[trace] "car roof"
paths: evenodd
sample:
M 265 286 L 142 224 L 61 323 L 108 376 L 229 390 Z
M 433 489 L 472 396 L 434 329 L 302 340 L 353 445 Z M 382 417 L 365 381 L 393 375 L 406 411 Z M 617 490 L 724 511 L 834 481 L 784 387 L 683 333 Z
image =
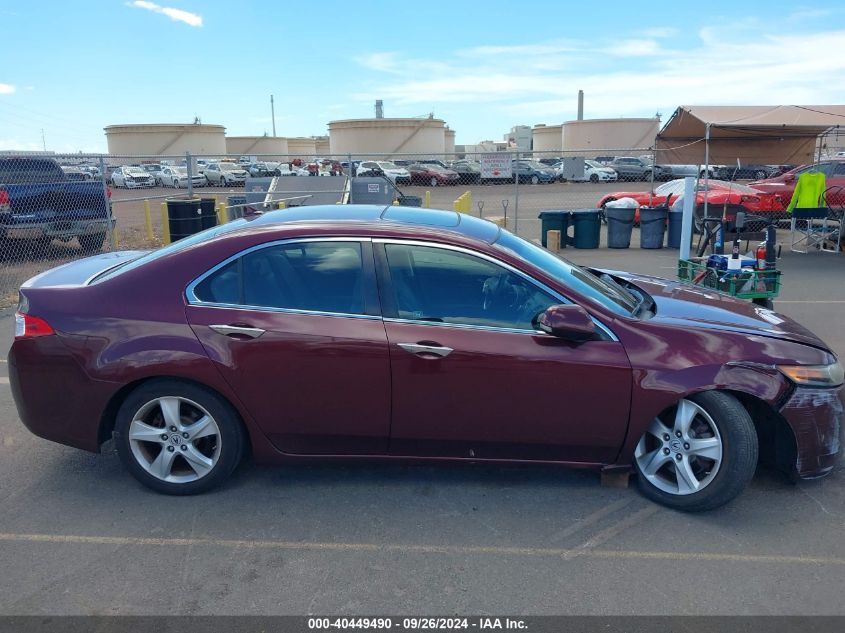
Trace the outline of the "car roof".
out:
M 398 227 L 417 227 L 424 229 L 445 230 L 468 238 L 482 241 L 491 244 L 496 241 L 500 233 L 499 226 L 490 221 L 449 210 L 428 209 L 417 207 L 370 205 L 316 205 L 291 208 L 267 212 L 254 218 L 239 220 L 224 226 L 230 230 L 242 230 L 249 231 L 270 225 L 278 226 L 315 223 L 330 224 L 342 230 L 343 226 L 369 224 L 385 228 L 391 225 Z

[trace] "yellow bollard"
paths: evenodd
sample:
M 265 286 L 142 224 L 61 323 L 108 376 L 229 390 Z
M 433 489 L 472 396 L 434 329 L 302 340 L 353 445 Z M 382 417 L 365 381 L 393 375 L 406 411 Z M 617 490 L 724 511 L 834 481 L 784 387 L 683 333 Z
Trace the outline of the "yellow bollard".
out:
M 162 244 L 167 245 L 171 243 L 168 215 L 166 203 L 161 203 L 162 229 Z
M 117 228 L 113 228 L 113 246 L 116 250 L 119 246 L 119 236 Z
M 286 209 L 286 203 L 285 201 L 281 201 L 278 205 L 278 209 Z
M 225 203 L 219 203 L 216 205 L 217 211 L 217 219 L 218 225 L 222 225 L 227 223 L 228 219 L 227 209 Z
M 431 192 L 427 190 L 424 195 L 423 207 L 426 208 L 430 208 L 431 200 Z
M 147 238 L 149 242 L 153 241 L 154 237 L 151 214 L 151 209 L 149 200 L 145 198 L 144 203 L 145 223 Z
M 472 212 L 472 195 L 470 190 L 465 193 L 466 198 L 465 199 L 465 205 L 464 212 L 468 214 Z

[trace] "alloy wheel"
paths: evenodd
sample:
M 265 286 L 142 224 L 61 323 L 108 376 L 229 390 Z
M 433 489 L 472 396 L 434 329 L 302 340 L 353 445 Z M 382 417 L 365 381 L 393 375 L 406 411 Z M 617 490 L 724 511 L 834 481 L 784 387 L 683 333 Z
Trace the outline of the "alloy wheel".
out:
M 674 495 L 688 495 L 701 491 L 712 482 L 719 470 L 723 459 L 723 443 L 717 426 L 713 419 L 701 406 L 690 400 L 684 399 L 678 403 L 670 422 L 658 417 L 654 419 L 636 447 L 635 458 L 641 475 L 659 490 Z
M 157 479 L 172 483 L 187 483 L 199 480 L 211 472 L 219 460 L 221 448 L 221 433 L 216 421 L 206 409 L 192 400 L 176 396 L 167 396 L 154 399 L 143 405 L 133 417 L 129 425 L 128 439 L 132 455 L 139 465 L 148 473 Z

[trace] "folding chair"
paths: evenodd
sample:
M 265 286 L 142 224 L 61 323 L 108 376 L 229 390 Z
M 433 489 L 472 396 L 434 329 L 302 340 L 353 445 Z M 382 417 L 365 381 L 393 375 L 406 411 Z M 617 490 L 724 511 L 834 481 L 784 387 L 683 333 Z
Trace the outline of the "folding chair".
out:
M 825 242 L 830 239 L 828 225 L 829 210 L 826 206 L 816 208 L 793 208 L 790 229 L 790 251 L 801 253 L 807 253 L 810 248 L 827 251 L 829 249 L 823 248 Z
M 842 226 L 845 213 L 845 203 L 843 203 L 843 197 L 845 194 L 845 189 L 841 186 L 831 186 L 825 192 L 825 199 L 828 205 L 828 215 L 824 222 L 825 239 L 820 246 L 821 251 L 837 253 L 840 252 L 842 239 L 843 240 Z

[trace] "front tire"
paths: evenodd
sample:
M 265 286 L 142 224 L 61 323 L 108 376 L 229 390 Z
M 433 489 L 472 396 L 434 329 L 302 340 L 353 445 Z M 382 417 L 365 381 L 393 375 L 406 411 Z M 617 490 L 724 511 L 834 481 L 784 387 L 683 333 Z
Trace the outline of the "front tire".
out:
M 435 187 L 438 186 L 438 182 L 437 178 L 433 178 L 435 177 L 431 178 L 430 183 L 429 183 L 431 187 Z
M 232 406 L 214 392 L 195 384 L 173 379 L 158 379 L 143 384 L 128 396 L 118 411 L 114 434 L 118 454 L 129 472 L 142 484 L 163 494 L 186 495 L 202 493 L 223 483 L 231 474 L 240 461 L 245 441 L 243 428 Z
M 590 182 L 594 183 L 594 184 L 599 182 L 599 178 L 597 174 L 592 174 L 590 177 Z
M 634 463 L 642 493 L 650 499 L 674 509 L 692 512 L 710 510 L 724 505 L 739 495 L 753 477 L 758 458 L 758 440 L 750 415 L 734 396 L 724 392 L 710 391 L 697 394 L 681 400 L 678 404 L 654 419 L 635 449 Z

